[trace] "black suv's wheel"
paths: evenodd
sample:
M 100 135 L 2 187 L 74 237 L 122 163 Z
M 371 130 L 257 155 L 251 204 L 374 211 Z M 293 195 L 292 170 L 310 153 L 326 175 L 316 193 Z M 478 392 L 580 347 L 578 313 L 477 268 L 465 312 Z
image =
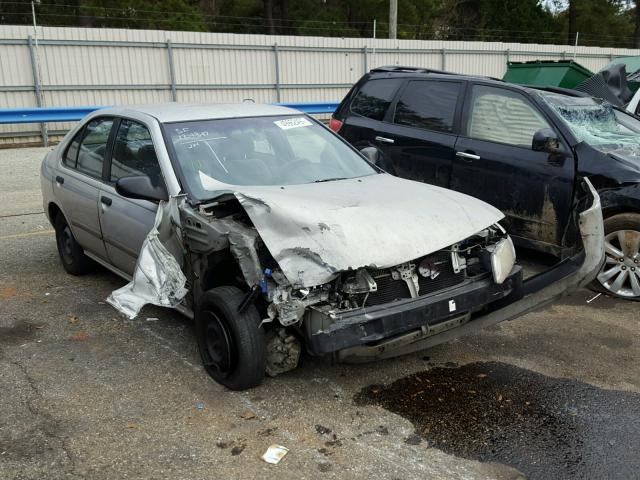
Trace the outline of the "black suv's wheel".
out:
M 640 214 L 632 213 L 623 213 L 608 218 L 604 221 L 606 262 L 592 284 L 593 288 L 618 297 L 636 300 L 640 300 Z
M 81 275 L 91 270 L 93 266 L 93 261 L 85 255 L 83 250 L 76 240 L 63 214 L 59 212 L 55 219 L 56 242 L 60 258 L 64 268 L 67 272 L 73 275 Z
M 232 390 L 241 390 L 251 388 L 260 384 L 264 378 L 266 362 L 266 343 L 264 330 L 260 325 L 261 319 L 254 305 L 248 305 L 241 314 L 237 309 L 245 294 L 236 287 L 226 286 L 212 289 L 204 293 L 195 314 L 195 326 L 198 345 L 202 361 L 206 371 L 214 380 Z

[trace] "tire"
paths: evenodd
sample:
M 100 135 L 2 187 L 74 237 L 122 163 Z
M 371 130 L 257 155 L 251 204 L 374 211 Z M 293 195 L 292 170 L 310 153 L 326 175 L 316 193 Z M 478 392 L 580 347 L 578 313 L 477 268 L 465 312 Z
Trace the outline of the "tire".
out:
M 264 379 L 266 363 L 266 338 L 264 328 L 260 327 L 261 319 L 254 304 L 248 305 L 242 313 L 238 312 L 238 306 L 245 295 L 240 289 L 230 286 L 212 288 L 205 292 L 198 303 L 195 315 L 195 326 L 199 352 L 205 369 L 210 376 L 217 382 L 232 390 L 244 390 L 260 385 Z
M 594 290 L 617 297 L 632 300 L 640 301 L 640 214 L 634 213 L 624 213 L 609 217 L 604 222 L 605 239 L 606 261 L 602 269 L 590 286 Z
M 58 212 L 54 222 L 56 235 L 56 242 L 59 255 L 63 266 L 67 273 L 74 275 L 81 275 L 90 271 L 94 265 L 93 261 L 85 255 L 83 249 L 76 240 L 63 214 Z

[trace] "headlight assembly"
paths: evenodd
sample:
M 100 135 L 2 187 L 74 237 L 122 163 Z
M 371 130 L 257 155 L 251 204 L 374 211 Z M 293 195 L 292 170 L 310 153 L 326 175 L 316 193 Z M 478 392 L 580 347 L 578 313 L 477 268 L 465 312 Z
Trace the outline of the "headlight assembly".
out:
M 505 280 L 515 265 L 516 257 L 515 249 L 511 238 L 508 236 L 495 244 L 490 246 L 486 249 L 490 254 L 490 263 L 494 281 L 498 284 L 502 284 Z

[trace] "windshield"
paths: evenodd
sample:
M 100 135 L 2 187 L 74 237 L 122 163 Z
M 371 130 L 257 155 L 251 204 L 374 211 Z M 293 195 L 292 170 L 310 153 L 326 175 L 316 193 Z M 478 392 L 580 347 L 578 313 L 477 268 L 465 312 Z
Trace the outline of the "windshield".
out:
M 544 92 L 540 92 L 541 96 L 566 123 L 578 141 L 582 141 L 605 153 L 616 153 L 635 156 L 640 156 L 640 121 L 629 115 L 614 108 L 608 103 L 602 100 L 589 97 L 572 97 Z
M 305 116 L 297 115 L 198 121 L 166 124 L 166 130 L 190 193 L 197 199 L 211 198 L 210 192 L 227 188 L 231 185 L 288 185 L 318 182 L 358 177 L 375 174 L 376 170 L 360 156 L 325 128 Z

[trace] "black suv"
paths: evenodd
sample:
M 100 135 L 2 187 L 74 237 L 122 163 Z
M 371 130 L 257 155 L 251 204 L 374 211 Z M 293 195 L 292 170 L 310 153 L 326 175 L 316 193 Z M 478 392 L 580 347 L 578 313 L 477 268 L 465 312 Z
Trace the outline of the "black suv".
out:
M 506 216 L 505 223 L 517 244 L 564 258 L 576 249 L 579 237 L 572 220 L 580 177 L 589 177 L 601 196 L 605 223 L 607 260 L 594 286 L 623 298 L 640 299 L 640 120 L 602 100 L 571 91 L 522 87 L 498 80 L 409 67 L 381 67 L 369 72 L 351 89 L 334 114 L 330 126 L 371 160 L 392 174 L 460 191 L 483 200 L 502 210 Z

